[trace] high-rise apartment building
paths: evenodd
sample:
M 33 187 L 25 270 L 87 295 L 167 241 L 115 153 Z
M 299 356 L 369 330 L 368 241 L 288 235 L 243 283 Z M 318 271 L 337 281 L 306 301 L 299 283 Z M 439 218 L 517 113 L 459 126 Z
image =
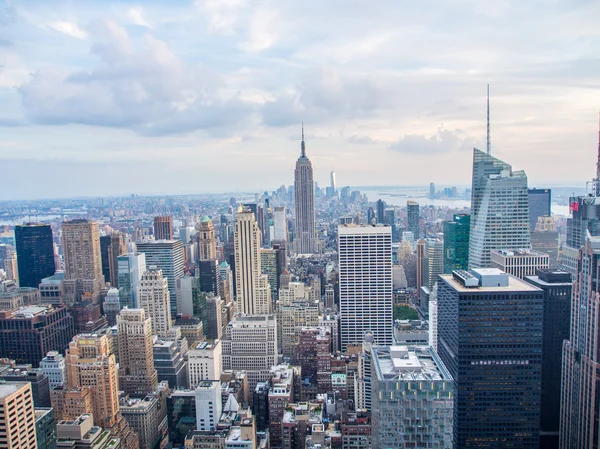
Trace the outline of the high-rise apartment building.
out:
M 535 275 L 538 269 L 549 269 L 549 256 L 530 249 L 498 249 L 491 252 L 491 267 L 499 269 L 513 276 L 523 279 L 527 276 L 531 276 Z
M 115 288 L 119 288 L 118 281 L 118 269 L 117 260 L 118 256 L 126 253 L 127 249 L 124 243 L 122 232 L 112 232 L 111 234 L 100 237 L 100 242 L 102 265 L 102 271 L 104 276 L 105 282 L 110 282 L 111 286 Z
M 82 219 L 70 220 L 62 223 L 62 233 L 65 275 L 64 283 L 67 300 L 72 302 L 87 299 L 97 301 L 104 286 L 104 277 L 102 273 L 102 267 L 98 223 Z
M 415 239 L 418 239 L 421 235 L 419 221 L 420 212 L 419 211 L 419 203 L 412 201 L 407 201 L 407 225 L 408 231 L 412 232 Z
M 341 324 L 340 330 L 342 351 L 349 344 L 361 344 L 366 332 L 372 332 L 378 344 L 392 345 L 392 315 L 393 295 L 391 226 L 382 226 L 338 225 L 339 288 Z
M 469 262 L 469 268 L 483 268 L 491 266 L 490 254 L 492 250 L 508 248 L 530 248 L 529 205 L 527 183 L 527 177 L 524 171 L 513 171 L 510 165 L 477 149 L 473 149 L 473 168 Z
M 29 383 L 2 383 L 0 386 L 0 447 L 8 449 L 37 449 L 35 419 L 36 421 L 31 387 Z
M 254 391 L 257 383 L 268 380 L 271 367 L 277 364 L 278 357 L 277 338 L 277 327 L 275 315 L 239 315 L 227 325 L 222 343 L 223 361 L 223 370 L 244 370 L 248 375 L 249 391 Z
M 454 447 L 537 448 L 539 443 L 541 376 L 542 366 L 543 290 L 494 268 L 455 271 L 450 275 L 441 275 L 438 284 L 438 353 L 454 380 L 456 387 L 454 411 Z
M 173 240 L 173 216 L 154 216 L 154 232 L 155 240 Z
M 205 216 L 198 225 L 198 231 L 196 235 L 198 240 L 198 252 L 200 261 L 208 261 L 217 259 L 216 245 L 215 230 L 212 221 L 209 217 Z
M 19 286 L 37 288 L 43 279 L 53 275 L 55 271 L 54 251 L 53 246 L 52 231 L 49 225 L 30 223 L 23 225 L 16 225 L 14 231 L 17 258 Z
M 455 270 L 466 270 L 468 266 L 470 227 L 470 215 L 464 214 L 455 214 L 452 221 L 448 221 L 444 222 L 444 273 L 448 274 Z
M 426 346 L 392 346 L 390 347 L 373 347 L 371 360 L 372 388 L 376 395 L 372 402 L 372 448 L 392 448 L 423 447 L 445 449 L 453 449 L 453 434 L 454 380 L 434 350 Z
M 600 364 L 600 357 L 597 346 L 598 342 L 600 315 L 600 297 L 599 293 L 600 275 L 598 268 L 600 264 L 600 237 L 588 235 L 585 244 L 579 253 L 577 277 L 573 285 L 571 308 L 571 319 L 570 338 L 564 342 L 563 353 L 560 422 L 560 449 L 594 448 L 600 440 L 600 430 L 597 425 L 596 418 L 600 412 L 600 391 L 597 387 L 599 380 L 598 368 Z
M 124 254 L 117 257 L 117 262 L 120 308 L 139 308 L 139 288 L 141 277 L 146 270 L 146 258 L 145 253 L 131 252 L 133 253 Z
M 540 217 L 551 217 L 551 189 L 542 189 L 532 188 L 528 190 L 529 213 L 530 231 L 534 230 Z
M 151 325 L 152 333 L 162 338 L 167 338 L 172 327 L 170 303 L 171 304 L 167 278 L 163 277 L 163 271 L 151 265 L 146 272 L 142 276 L 140 281 L 139 298 L 140 308 L 144 310 L 147 317 L 151 318 Z
M 153 348 L 152 321 L 145 313 L 143 309 L 123 309 L 117 317 L 117 328 L 119 363 L 119 389 L 134 397 L 144 397 L 155 390 L 158 383 L 157 371 L 154 367 Z
M 176 281 L 184 276 L 184 244 L 179 240 L 166 240 L 154 241 L 150 240 L 137 243 L 137 251 L 145 254 L 147 266 L 156 266 L 163 271 L 163 276 L 167 278 L 170 298 L 171 315 L 176 316 L 177 296 Z
M 540 449 L 558 449 L 559 445 L 560 411 L 561 405 L 561 378 L 563 341 L 569 340 L 571 320 L 571 305 L 572 281 L 569 273 L 555 270 L 537 270 L 536 276 L 526 276 L 524 280 L 544 291 L 542 366 L 540 421 Z
M 267 275 L 261 274 L 260 241 L 260 230 L 253 214 L 248 208 L 237 212 L 234 237 L 235 253 L 236 297 L 241 314 L 268 314 L 271 310 L 271 293 Z
M 294 245 L 296 254 L 309 254 L 317 252 L 316 221 L 315 222 L 314 185 L 312 164 L 306 155 L 304 137 L 304 132 L 302 129 L 301 154 L 296 163 L 294 182 L 295 212 Z

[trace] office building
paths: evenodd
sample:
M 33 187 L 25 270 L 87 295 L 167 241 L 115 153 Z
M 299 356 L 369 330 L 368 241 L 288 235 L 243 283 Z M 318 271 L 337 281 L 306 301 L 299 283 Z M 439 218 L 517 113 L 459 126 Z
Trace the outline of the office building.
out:
M 220 379 L 223 365 L 222 346 L 221 340 L 216 340 L 212 343 L 204 342 L 199 342 L 189 348 L 187 355 L 188 357 L 188 372 L 189 388 L 195 389 L 201 381 L 208 380 L 213 380 Z
M 183 243 L 179 240 L 168 240 L 152 241 L 150 240 L 137 243 L 137 248 L 138 252 L 145 253 L 146 262 L 146 266 L 155 266 L 162 270 L 163 275 L 168 281 L 168 286 L 170 297 L 171 314 L 175 317 L 177 302 L 176 281 L 184 276 L 184 250 Z
M 444 244 L 441 240 L 429 238 L 425 240 L 425 249 L 423 261 L 423 285 L 420 292 L 420 307 L 423 314 L 427 315 L 428 311 L 428 304 L 429 298 L 437 281 L 439 275 L 443 273 L 444 267 Z
M 278 295 L 279 283 L 278 275 L 277 254 L 276 250 L 269 248 L 260 248 L 261 274 L 266 275 L 271 291 L 271 298 L 273 303 L 276 303 Z
M 154 216 L 154 232 L 155 240 L 173 240 L 173 216 Z
M 223 323 L 223 316 L 222 311 L 225 305 L 223 301 L 219 296 L 210 295 L 206 298 L 205 311 L 203 318 L 203 325 L 206 339 L 211 340 L 221 339 L 223 335 L 223 330 L 226 323 Z
M 242 370 L 246 371 L 248 378 L 249 391 L 254 391 L 257 383 L 269 380 L 270 368 L 277 364 L 278 356 L 276 319 L 274 315 L 238 315 L 227 326 L 222 343 L 223 363 L 223 370 Z
M 118 288 L 118 280 L 117 257 L 127 252 L 126 247 L 124 243 L 123 236 L 120 232 L 112 232 L 111 234 L 100 237 L 100 244 L 102 264 L 102 271 L 104 276 L 105 282 L 110 282 L 111 287 Z
M 426 252 L 426 243 L 424 239 L 420 239 L 416 244 L 416 286 L 418 293 L 424 285 L 425 256 Z
M 118 256 L 117 262 L 120 308 L 126 307 L 131 308 L 139 308 L 139 289 L 141 277 L 146 270 L 146 258 L 145 253 L 132 252 Z
M 175 324 L 174 328 L 176 333 L 177 328 L 180 332 L 182 339 L 186 339 L 188 343 L 188 348 L 198 342 L 204 341 L 204 332 L 202 320 L 198 318 L 190 316 L 180 316 L 175 320 Z
M 185 316 L 195 316 L 194 307 L 196 296 L 200 294 L 199 280 L 197 277 L 189 276 L 185 276 L 182 278 L 178 279 L 176 283 L 177 295 L 177 314 Z
M 58 386 L 66 385 L 67 381 L 66 376 L 66 366 L 64 356 L 56 351 L 49 351 L 40 363 L 40 370 L 48 377 L 49 383 L 49 388 L 51 389 Z
M 66 355 L 67 376 L 69 389 L 87 389 L 91 394 L 92 413 L 97 425 L 110 431 L 112 435 L 121 439 L 123 449 L 137 449 L 139 445 L 139 439 L 122 417 L 119 402 L 117 365 L 115 357 L 110 351 L 109 341 L 107 334 L 103 334 L 79 334 L 73 338 Z
M 497 448 L 538 447 L 540 430 L 540 402 L 542 362 L 543 290 L 494 268 L 454 271 L 451 275 L 441 275 L 438 284 L 438 346 L 439 356 L 455 381 L 456 389 L 454 412 L 454 447 L 493 447 Z
M 560 405 L 560 449 L 593 448 L 600 439 L 600 431 L 597 425 L 596 418 L 600 412 L 600 392 L 597 387 L 598 383 L 598 368 L 600 361 L 597 345 L 599 331 L 600 313 L 598 306 L 598 286 L 600 275 L 597 268 L 600 262 L 600 237 L 588 235 L 579 255 L 577 276 L 572 288 L 570 337 L 563 345 L 562 381 Z M 564 319 L 569 318 L 565 314 Z
M 541 253 L 548 254 L 549 258 L 549 264 L 551 269 L 555 269 L 558 267 L 559 249 L 559 233 L 556 227 L 556 220 L 552 217 L 540 217 L 535 228 L 531 233 L 531 246 L 533 250 Z
M 37 449 L 34 407 L 31 388 L 28 383 L 20 384 L 8 383 L 4 383 L 0 385 L 0 446 L 7 449 Z
M 162 338 L 167 338 L 172 327 L 170 302 L 170 297 L 167 278 L 163 277 L 163 271 L 151 265 L 146 272 L 141 277 L 139 293 L 139 298 L 140 308 L 144 310 L 147 317 L 151 318 L 151 323 L 152 333 Z
M 4 263 L 5 259 L 11 258 L 15 253 L 15 249 L 14 246 L 4 243 L 0 243 L 0 269 L 5 270 L 5 266 Z
M 167 398 L 167 409 L 168 429 L 169 441 L 175 447 L 183 447 L 186 436 L 189 432 L 197 429 L 196 424 L 196 407 L 195 394 L 194 390 L 186 389 L 173 389 Z
M 10 280 L 14 281 L 18 283 L 19 278 L 18 271 L 17 260 L 15 254 L 11 254 L 11 255 L 7 257 L 4 261 L 4 268 L 6 276 L 6 279 L 10 281 Z
M 15 244 L 16 248 L 19 286 L 37 288 L 43 279 L 53 275 L 55 271 L 54 251 L 53 246 L 52 231 L 49 225 L 29 223 L 24 225 L 16 225 L 14 229 Z
M 379 224 L 384 224 L 384 212 L 386 205 L 384 201 L 380 199 L 376 202 L 376 223 Z
M 145 313 L 143 309 L 124 309 L 117 315 L 117 329 L 119 364 L 119 380 L 120 390 L 134 397 L 143 397 L 155 390 L 158 380 L 156 369 L 154 368 L 153 349 L 152 320 Z
M 551 189 L 542 189 L 532 188 L 528 190 L 528 196 L 530 221 L 530 231 L 534 230 L 540 217 L 551 217 Z
M 419 207 L 419 203 L 412 201 L 407 201 L 407 225 L 408 231 L 413 233 L 414 238 L 417 239 L 421 237 L 421 233 L 419 221 L 420 217 Z
M 65 295 L 64 284 L 64 271 L 58 271 L 53 275 L 43 279 L 38 287 L 39 291 L 41 304 L 46 305 L 57 305 L 64 304 Z
M 550 449 L 559 447 L 559 438 L 561 395 L 561 379 L 563 342 L 570 339 L 572 281 L 569 273 L 552 270 L 537 270 L 536 276 L 526 276 L 524 280 L 544 291 L 542 365 L 540 421 L 540 448 L 546 448 Z
M 212 221 L 209 217 L 205 216 L 198 225 L 198 230 L 197 234 L 198 244 L 199 261 L 211 261 L 217 259 L 216 245 L 215 230 Z
M 294 246 L 296 254 L 311 254 L 317 252 L 317 245 L 314 196 L 315 189 L 314 186 L 312 164 L 306 155 L 304 137 L 304 132 L 302 129 L 301 154 L 296 163 L 294 182 L 295 227 L 294 230 Z
M 119 449 L 124 448 L 126 443 L 113 436 L 109 430 L 105 430 L 101 427 L 94 424 L 94 417 L 90 414 L 83 414 L 72 419 L 64 420 L 59 421 L 56 426 L 57 439 L 60 443 L 60 447 L 67 447 L 77 449 L 86 449 L 90 448 L 95 449 Z M 138 447 L 136 439 L 135 447 Z
M 198 261 L 198 273 L 200 290 L 205 293 L 212 293 L 215 295 L 220 296 L 220 276 L 219 263 L 217 259 Z
M 184 388 L 188 385 L 187 372 L 187 362 L 185 361 L 177 341 L 169 340 L 159 340 L 154 343 L 153 348 L 154 366 L 157 372 L 159 382 L 167 381 L 171 388 Z
M 426 346 L 373 347 L 371 360 L 372 388 L 377 396 L 372 402 L 371 427 L 373 448 L 392 448 L 421 447 L 450 449 L 454 448 L 452 433 L 453 429 L 454 381 L 435 351 Z
M 202 431 L 208 431 L 215 430 L 220 419 L 222 410 L 221 385 L 220 380 L 206 380 L 201 382 L 196 388 L 194 392 L 196 405 L 196 429 Z
M 114 288 L 110 288 L 106 294 L 103 304 L 102 308 L 109 326 L 115 326 L 117 317 L 121 309 L 119 294 L 118 289 Z
M 340 330 L 342 351 L 349 344 L 361 344 L 366 331 L 372 332 L 378 344 L 392 345 L 392 316 L 393 294 L 391 232 L 391 226 L 381 226 L 338 225 L 338 236 L 340 311 Z
M 139 437 L 139 449 L 153 449 L 156 447 L 166 447 L 168 443 L 168 425 L 166 400 L 170 390 L 167 384 L 163 382 L 151 393 L 142 398 L 132 398 L 124 394 L 120 395 L 120 406 L 122 415 Z
M 524 171 L 513 171 L 510 165 L 479 150 L 473 149 L 473 170 L 469 259 L 469 268 L 483 268 L 491 266 L 490 254 L 494 249 L 517 248 L 530 248 L 529 209 L 527 182 L 527 177 Z
M 468 266 L 470 228 L 470 215 L 462 214 L 455 214 L 452 221 L 448 221 L 444 222 L 444 273 L 448 274 L 455 270 L 466 270 Z
M 231 269 L 229 265 L 225 260 L 219 266 L 219 277 L 221 297 L 225 303 L 231 303 L 234 299 L 234 289 L 233 274 Z
M 267 275 L 261 274 L 260 243 L 260 231 L 253 213 L 248 209 L 238 211 L 234 236 L 235 253 L 236 297 L 240 312 L 244 314 L 268 314 L 271 310 L 271 293 Z
M 273 241 L 281 242 L 279 241 L 287 242 L 289 241 L 288 232 L 286 209 L 284 206 L 279 206 L 274 208 L 273 216 L 274 226 L 274 234 L 272 240 Z
M 55 411 L 51 408 L 35 408 L 35 419 L 36 437 L 37 449 L 57 449 L 57 433 L 56 435 L 57 426 L 55 418 Z
M 549 269 L 549 256 L 530 249 L 498 249 L 491 251 L 491 267 L 496 268 L 518 278 L 523 279 L 527 276 L 533 276 L 538 269 Z
M 0 381 L 11 383 L 26 383 L 31 385 L 34 405 L 36 408 L 45 407 L 50 407 L 50 389 L 48 376 L 47 376 L 39 369 L 32 369 L 12 368 L 3 372 L 0 376 Z
M 62 223 L 62 234 L 65 274 L 65 294 L 70 302 L 78 301 L 82 299 L 89 299 L 93 301 L 97 301 L 104 286 L 104 277 L 102 273 L 102 267 L 98 223 L 82 219 L 70 220 Z
M 64 351 L 68 346 L 75 332 L 73 319 L 65 307 L 57 306 L 27 306 L 12 310 L 0 311 L 0 357 L 14 360 L 19 364 L 30 364 L 34 367 L 38 367 L 40 362 L 50 350 Z

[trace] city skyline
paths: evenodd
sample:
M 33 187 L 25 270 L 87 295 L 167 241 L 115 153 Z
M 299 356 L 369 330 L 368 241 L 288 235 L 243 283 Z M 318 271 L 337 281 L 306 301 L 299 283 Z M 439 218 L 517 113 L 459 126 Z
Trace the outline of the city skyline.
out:
M 175 2 L 167 6 L 156 1 L 140 7 L 125 1 L 75 3 L 59 1 L 50 6 L 38 1 L 0 6 L 0 59 L 4 62 L 0 80 L 0 156 L 6 179 L 20 198 L 55 197 L 70 192 L 88 196 L 158 193 L 152 179 L 161 178 L 167 194 L 235 190 L 260 191 L 290 182 L 288 169 L 294 164 L 301 120 L 306 122 L 316 182 L 326 187 L 330 170 L 336 170 L 339 185 L 367 185 L 375 176 L 381 184 L 397 185 L 400 166 L 426 166 L 431 181 L 450 185 L 468 177 L 468 164 L 472 147 L 485 148 L 486 83 L 491 85 L 491 154 L 525 170 L 534 186 L 553 182 L 583 184 L 594 161 L 590 148 L 595 148 L 599 94 L 594 91 L 595 57 L 593 49 L 599 38 L 593 20 L 600 12 L 598 3 L 560 1 L 540 9 L 536 3 L 505 2 L 500 5 L 481 5 L 467 1 L 427 8 L 384 2 L 385 16 L 360 3 L 316 5 L 300 10 L 291 2 L 267 2 L 254 9 L 248 0 L 222 1 Z M 403 170 L 403 184 L 422 183 L 418 171 Z M 108 174 L 119 183 L 88 183 L 96 173 Z M 201 168 L 204 174 L 200 182 L 194 175 Z M 322 19 L 335 13 L 336 23 Z

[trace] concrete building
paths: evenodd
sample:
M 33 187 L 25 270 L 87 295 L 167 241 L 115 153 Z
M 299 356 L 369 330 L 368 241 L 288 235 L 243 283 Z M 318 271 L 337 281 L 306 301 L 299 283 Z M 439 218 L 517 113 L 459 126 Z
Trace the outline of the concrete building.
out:
M 188 370 L 189 388 L 196 388 L 203 380 L 215 380 L 221 378 L 223 362 L 222 349 L 222 342 L 219 340 L 215 340 L 214 343 L 200 342 L 190 348 L 188 352 Z
M 234 320 L 227 325 L 223 342 L 223 369 L 237 371 L 242 370 L 247 373 L 249 387 L 249 391 L 254 391 L 256 383 L 268 381 L 271 367 L 277 364 L 278 356 L 276 319 L 274 315 L 237 315 Z
M 166 409 L 166 398 L 170 390 L 166 383 L 161 383 L 154 392 L 142 398 L 131 398 L 126 395 L 120 396 L 120 402 L 121 412 L 124 418 L 139 437 L 139 449 L 153 449 L 156 447 L 165 447 L 168 442 L 168 423 Z
M 104 277 L 102 273 L 102 267 L 98 223 L 82 219 L 70 220 L 62 223 L 62 238 L 65 273 L 65 294 L 69 302 L 73 302 L 83 299 L 89 299 L 93 301 L 97 301 L 104 286 Z
M 142 276 L 146 271 L 146 257 L 144 253 L 133 252 L 117 256 L 117 264 L 119 291 L 119 297 L 121 309 L 125 307 L 132 308 L 139 308 L 139 288 Z
M 278 367 L 273 367 L 271 374 L 270 385 L 268 392 L 268 422 L 270 446 L 273 448 L 282 448 L 282 422 L 285 411 L 289 403 L 293 402 L 294 392 L 293 393 L 294 379 L 294 371 L 286 365 Z
M 295 227 L 294 230 L 294 246 L 296 254 L 309 254 L 316 253 L 318 249 L 317 246 L 314 194 L 315 190 L 314 185 L 312 164 L 306 155 L 304 137 L 304 133 L 302 130 L 301 154 L 296 163 L 294 182 Z
M 184 359 L 183 355 L 176 341 L 170 340 L 159 340 L 154 341 L 153 349 L 154 365 L 157 372 L 159 382 L 166 381 L 172 389 L 179 388 L 184 388 L 188 385 L 187 372 L 187 363 Z
M 171 315 L 176 316 L 177 297 L 176 286 L 177 279 L 184 277 L 184 248 L 183 243 L 179 240 L 160 240 L 156 241 L 150 240 L 137 243 L 137 251 L 145 254 L 147 266 L 155 266 L 162 270 L 164 277 L 167 277 L 170 297 Z
M 233 274 L 231 269 L 229 265 L 225 260 L 219 266 L 219 275 L 221 296 L 226 304 L 232 302 L 234 299 L 234 291 Z
M 199 261 L 204 261 L 217 260 L 215 231 L 212 221 L 209 217 L 205 216 L 198 225 L 198 231 L 196 235 L 198 240 Z
M 125 447 L 125 442 L 120 441 L 119 437 L 114 437 L 109 430 L 105 430 L 98 426 L 94 425 L 93 416 L 90 414 L 84 414 L 74 419 L 59 421 L 56 426 L 58 448 L 64 448 L 62 447 L 77 449 L 121 449 Z
M 204 332 L 203 325 L 202 321 L 198 318 L 186 316 L 179 316 L 175 321 L 175 325 L 174 329 L 179 329 L 182 338 L 186 339 L 188 343 L 188 348 L 195 344 L 204 341 Z
M 372 387 L 377 394 L 372 400 L 372 447 L 383 448 L 427 447 L 434 448 L 453 449 L 453 436 L 454 381 L 435 351 L 428 347 L 393 346 L 373 348 L 371 361 Z
M 277 251 L 271 248 L 260 248 L 261 274 L 266 275 L 271 291 L 271 299 L 273 303 L 276 303 L 278 295 L 279 284 L 277 258 Z
M 444 269 L 444 243 L 439 239 L 425 239 L 425 249 L 423 261 L 423 285 L 420 291 L 420 308 L 423 315 L 427 315 L 429 298 L 437 281 L 439 275 L 443 273 Z
M 478 149 L 473 149 L 473 168 L 469 262 L 469 268 L 485 268 L 491 266 L 490 253 L 494 249 L 513 248 L 530 248 L 529 205 L 527 182 L 527 177 L 524 171 L 513 171 L 510 165 Z
M 534 276 L 537 270 L 549 269 L 549 256 L 530 249 L 498 249 L 491 251 L 491 267 L 496 268 L 518 278 L 523 279 L 527 276 Z
M 66 385 L 66 366 L 64 356 L 56 351 L 49 351 L 40 363 L 40 370 L 48 377 L 49 383 L 49 388 L 51 389 L 57 386 Z
M 9 383 L 4 383 L 0 385 L 0 447 L 8 449 L 37 449 L 34 407 L 31 388 L 28 383 L 19 384 Z
M 341 347 L 343 351 L 348 344 L 360 343 L 367 331 L 372 331 L 378 344 L 392 344 L 392 316 L 393 294 L 391 232 L 390 226 L 373 226 L 339 225 L 338 233 L 339 281 L 341 326 L 340 324 Z
M 271 293 L 267 275 L 262 274 L 260 252 L 261 240 L 259 227 L 254 215 L 250 209 L 244 209 L 237 212 L 236 225 L 234 236 L 235 256 L 236 293 L 236 298 L 239 305 L 240 312 L 244 314 L 268 314 L 271 310 Z
M 117 325 L 119 364 L 119 380 L 120 390 L 134 397 L 143 397 L 155 390 L 158 382 L 157 372 L 154 367 L 153 348 L 152 321 L 145 313 L 143 309 L 123 309 L 117 316 Z
M 173 216 L 154 216 L 154 232 L 155 240 L 173 240 Z
M 170 294 L 168 286 L 168 279 L 163 276 L 163 271 L 154 266 L 150 266 L 146 272 L 142 276 L 140 282 L 139 298 L 140 308 L 144 310 L 147 317 L 151 318 L 152 328 L 152 333 L 162 338 L 167 338 L 172 327 Z
M 221 384 L 220 380 L 203 380 L 196 388 L 194 392 L 196 407 L 196 429 L 202 431 L 208 431 L 215 430 L 218 422 L 221 416 L 222 409 L 221 390 Z
M 106 294 L 103 304 L 102 308 L 107 320 L 110 327 L 116 325 L 117 316 L 121 309 L 119 294 L 119 290 L 115 288 L 110 288 Z
M 12 368 L 5 371 L 0 375 L 0 381 L 11 383 L 27 383 L 31 385 L 34 404 L 35 408 L 45 408 L 50 407 L 50 389 L 48 377 L 39 369 L 28 369 L 28 366 L 23 368 Z
M 41 304 L 48 305 L 60 305 L 65 303 L 64 276 L 64 271 L 58 271 L 52 275 L 43 279 L 38 287 L 39 291 Z
M 454 447 L 468 447 L 475 444 L 506 448 L 523 447 L 538 447 L 540 428 L 540 398 L 542 365 L 543 293 L 539 288 L 499 270 L 489 268 L 467 271 L 455 271 L 450 275 L 442 275 L 438 284 L 438 348 L 440 357 L 454 379 L 456 387 L 454 414 Z

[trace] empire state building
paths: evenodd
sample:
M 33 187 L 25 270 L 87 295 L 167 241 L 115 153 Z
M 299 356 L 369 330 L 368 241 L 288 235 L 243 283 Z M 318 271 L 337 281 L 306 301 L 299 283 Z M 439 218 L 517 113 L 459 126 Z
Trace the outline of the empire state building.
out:
M 296 254 L 311 254 L 317 252 L 317 243 L 315 225 L 314 185 L 312 164 L 306 156 L 304 137 L 304 132 L 302 127 L 301 154 L 296 163 L 294 187 L 295 195 L 295 213 L 296 225 L 294 235 L 294 246 Z

